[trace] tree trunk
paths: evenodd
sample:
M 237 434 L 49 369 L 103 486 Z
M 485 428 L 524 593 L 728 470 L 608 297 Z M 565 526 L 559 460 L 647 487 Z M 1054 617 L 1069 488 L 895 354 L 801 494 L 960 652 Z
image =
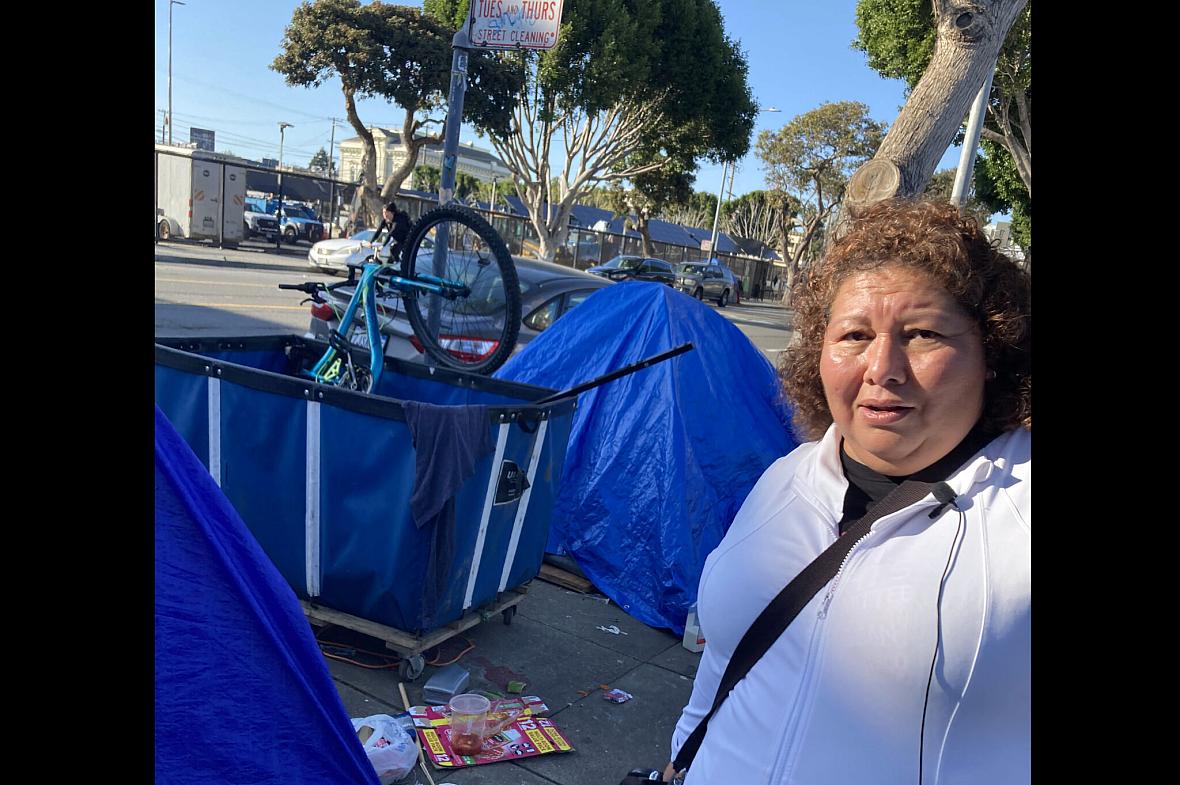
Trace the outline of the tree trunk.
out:
M 642 254 L 647 257 L 654 257 L 654 252 L 650 235 L 649 218 L 641 211 L 637 211 L 636 216 L 636 227 L 641 236 L 642 244 Z
M 899 175 L 893 194 L 863 182 L 866 178 L 874 180 L 880 179 L 881 165 L 866 170 L 872 160 L 859 168 L 849 183 L 847 201 L 851 207 L 862 207 L 892 195 L 915 196 L 921 193 L 963 122 L 973 100 L 990 72 L 994 70 L 998 55 L 1008 32 L 1028 0 L 934 0 L 937 34 L 932 60 L 873 158 L 895 165 Z
M 346 103 L 346 111 L 349 122 L 362 141 L 363 151 L 361 162 L 361 178 L 357 194 L 361 207 L 362 216 L 354 215 L 349 217 L 355 227 L 358 217 L 363 217 L 367 226 L 375 227 L 381 215 L 381 203 L 378 193 L 376 170 L 376 150 L 373 136 L 360 119 L 356 109 L 354 90 L 345 84 L 343 90 Z
M 401 164 L 395 167 L 385 182 L 381 192 L 381 199 L 386 204 L 395 197 L 403 183 L 413 172 L 416 166 L 419 152 L 427 143 L 437 143 L 442 139 L 441 135 L 416 137 L 416 133 L 421 124 L 415 121 L 415 116 L 418 106 L 405 106 L 405 114 L 402 127 L 400 143 L 405 155 Z

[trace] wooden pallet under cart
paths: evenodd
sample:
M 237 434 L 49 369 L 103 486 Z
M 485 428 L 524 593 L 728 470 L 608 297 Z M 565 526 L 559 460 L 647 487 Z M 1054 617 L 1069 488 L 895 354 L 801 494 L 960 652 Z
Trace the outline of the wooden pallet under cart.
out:
M 522 586 L 501 593 L 490 603 L 480 608 L 470 610 L 457 620 L 422 635 L 417 635 L 320 605 L 308 600 L 299 600 L 305 615 L 313 626 L 337 625 L 382 640 L 387 647 L 403 658 L 397 671 L 403 680 L 412 681 L 422 674 L 425 666 L 425 660 L 422 653 L 471 628 L 499 613 L 507 626 L 517 611 L 517 605 L 524 599 L 528 587 Z

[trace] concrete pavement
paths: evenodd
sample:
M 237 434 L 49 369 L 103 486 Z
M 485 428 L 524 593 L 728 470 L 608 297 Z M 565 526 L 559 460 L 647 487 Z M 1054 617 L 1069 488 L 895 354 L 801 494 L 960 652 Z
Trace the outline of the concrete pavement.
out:
M 505 693 L 508 680 L 526 681 L 525 694 L 538 695 L 550 708 L 548 715 L 571 743 L 573 751 L 453 770 L 429 768 L 436 783 L 466 785 L 616 785 L 631 768 L 639 766 L 662 768 L 668 761 L 671 734 L 690 693 L 700 655 L 685 651 L 678 636 L 641 624 L 603 596 L 578 594 L 537 579 L 528 584 L 528 592 L 510 626 L 503 624 L 499 614 L 444 644 L 433 658 L 443 663 L 466 649 L 465 638 L 476 646 L 458 661 L 472 675 L 469 689 Z M 345 706 L 352 717 L 403 712 L 396 670 L 374 670 L 326 659 Z M 320 640 L 336 641 L 377 652 L 385 650 L 379 641 L 335 626 L 319 632 Z M 422 686 L 439 669 L 428 665 L 423 675 L 405 686 L 412 705 L 423 705 Z M 627 691 L 635 697 L 618 705 L 602 698 L 602 684 Z M 615 625 L 620 635 L 597 629 Z

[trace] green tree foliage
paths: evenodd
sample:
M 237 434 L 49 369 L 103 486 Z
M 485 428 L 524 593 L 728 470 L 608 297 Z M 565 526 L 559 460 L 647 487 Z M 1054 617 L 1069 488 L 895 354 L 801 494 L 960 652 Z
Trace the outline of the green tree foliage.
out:
M 428 15 L 455 31 L 465 22 L 468 14 L 469 4 L 467 0 L 424 0 L 423 11 Z
M 798 270 L 805 253 L 832 212 L 841 203 L 850 175 L 865 161 L 872 157 L 885 135 L 885 125 L 869 118 L 867 104 L 846 101 L 824 104 L 793 119 L 776 133 L 765 129 L 759 136 L 755 149 L 765 168 L 767 183 L 785 199 L 792 198 L 803 208 L 800 212 L 806 217 L 803 238 L 795 250 L 788 271 L 788 283 Z
M 411 187 L 416 190 L 430 192 L 437 192 L 441 181 L 441 170 L 437 167 L 426 165 L 420 165 L 414 169 L 411 181 Z
M 318 87 L 331 78 L 340 79 L 348 120 L 364 144 L 360 193 L 374 215 L 379 214 L 380 200 L 392 196 L 411 172 L 419 149 L 428 142 L 439 142 L 443 135 L 441 114 L 448 89 L 453 29 L 415 8 L 376 2 L 363 5 L 357 0 L 315 0 L 297 6 L 271 68 L 283 75 L 290 86 Z M 492 52 L 474 51 L 468 61 L 469 90 L 464 105 L 464 119 L 485 133 L 507 133 L 522 77 L 519 67 Z M 381 189 L 376 181 L 373 137 L 356 112 L 357 98 L 382 97 L 406 111 L 400 139 L 406 156 Z
M 437 193 L 441 184 L 441 170 L 437 167 L 429 165 L 419 165 L 414 169 L 411 180 L 411 187 L 416 190 Z M 484 185 L 479 179 L 465 172 L 456 172 L 455 193 L 456 198 L 462 201 L 474 196 L 480 196 L 483 192 L 482 186 Z M 490 193 L 490 182 L 488 185 Z
M 983 139 L 980 144 L 984 155 L 978 158 L 974 175 L 976 198 L 992 212 L 1009 212 L 1011 216 L 1012 234 L 1014 241 L 1027 251 L 1031 250 L 1031 198 L 1026 190 L 1010 155 L 1003 155 L 1003 148 L 991 140 Z
M 957 169 L 945 169 L 935 173 L 931 178 L 925 189 L 924 196 L 943 201 L 949 201 L 952 195 Z M 981 226 L 986 225 L 993 210 L 990 204 L 982 200 L 976 195 L 970 195 L 963 201 L 962 208 L 963 213 L 973 216 Z
M 1013 233 L 1022 237 L 1018 242 L 1027 249 L 1031 244 L 1031 0 L 1009 31 L 998 58 L 981 143 L 974 170 L 974 180 L 977 196 L 994 211 L 1012 211 Z M 886 77 L 904 79 L 911 90 L 923 75 L 932 57 L 936 33 L 930 0 L 859 0 L 855 14 L 859 33 L 852 46 L 866 54 L 869 67 Z M 1025 173 L 1020 172 L 1013 154 L 1024 160 Z M 961 132 L 955 143 L 962 143 L 963 136 Z
M 311 171 L 327 172 L 330 164 L 329 158 L 326 149 L 321 147 L 309 162 L 308 167 Z

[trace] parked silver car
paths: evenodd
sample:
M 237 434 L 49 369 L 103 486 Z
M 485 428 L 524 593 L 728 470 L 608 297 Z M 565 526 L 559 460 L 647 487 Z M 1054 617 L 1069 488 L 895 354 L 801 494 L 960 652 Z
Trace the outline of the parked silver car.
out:
M 676 288 L 681 291 L 700 300 L 707 298 L 716 301 L 719 307 L 725 307 L 732 297 L 736 299 L 739 288 L 738 278 L 729 268 L 715 260 L 709 262 L 691 262 L 679 264 L 677 271 Z
M 599 289 L 611 285 L 608 279 L 552 263 L 520 257 L 514 257 L 522 298 L 522 319 L 514 353 Z M 383 319 L 380 329 L 386 341 L 384 355 L 407 361 L 425 363 L 426 358 L 401 308 L 400 297 L 378 297 L 377 305 Z M 338 316 L 342 314 L 355 290 L 355 284 L 339 281 L 325 296 L 330 304 L 311 308 L 311 318 L 307 336 L 327 341 L 329 330 L 339 329 Z M 358 312 L 347 340 L 367 350 L 368 340 L 363 314 Z

